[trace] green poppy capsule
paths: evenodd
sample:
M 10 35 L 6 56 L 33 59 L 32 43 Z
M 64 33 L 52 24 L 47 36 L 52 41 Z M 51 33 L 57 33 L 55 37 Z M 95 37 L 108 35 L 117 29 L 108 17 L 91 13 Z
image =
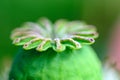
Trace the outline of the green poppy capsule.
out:
M 9 76 L 9 80 L 102 80 L 101 68 L 101 64 L 94 51 L 89 45 L 93 44 L 98 36 L 98 34 L 95 27 L 79 21 L 75 21 L 59 20 L 52 24 L 49 20 L 45 18 L 41 18 L 37 23 L 29 22 L 25 23 L 22 27 L 15 29 L 12 33 L 11 38 L 16 46 L 23 46 L 18 53 L 15 59 L 14 60 Z

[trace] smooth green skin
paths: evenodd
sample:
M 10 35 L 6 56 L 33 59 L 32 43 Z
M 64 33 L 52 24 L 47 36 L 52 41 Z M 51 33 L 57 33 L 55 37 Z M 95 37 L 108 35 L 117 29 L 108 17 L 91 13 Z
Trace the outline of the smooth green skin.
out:
M 101 71 L 101 65 L 95 53 L 91 47 L 89 46 L 82 46 L 84 47 L 78 50 L 76 50 L 66 49 L 65 51 L 58 53 L 52 50 L 53 49 L 49 49 L 46 51 L 42 52 L 38 52 L 35 50 L 30 50 L 26 51 L 22 49 L 18 54 L 15 59 L 11 70 L 9 80 L 102 80 Z

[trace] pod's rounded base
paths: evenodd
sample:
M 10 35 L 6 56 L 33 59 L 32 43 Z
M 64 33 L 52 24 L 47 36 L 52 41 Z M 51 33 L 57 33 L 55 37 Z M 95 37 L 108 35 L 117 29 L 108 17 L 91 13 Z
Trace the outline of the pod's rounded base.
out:
M 37 52 L 37 51 L 33 49 L 34 50 L 29 50 L 27 51 L 22 49 L 18 54 L 15 59 L 12 68 L 10 72 L 9 79 L 10 80 L 102 80 L 101 77 L 101 66 L 99 61 L 95 53 L 92 49 L 91 47 L 87 46 L 82 46 L 84 47 L 78 50 L 76 50 L 66 49 L 65 51 L 58 53 L 51 49 L 46 50 L 48 51 L 41 52 Z

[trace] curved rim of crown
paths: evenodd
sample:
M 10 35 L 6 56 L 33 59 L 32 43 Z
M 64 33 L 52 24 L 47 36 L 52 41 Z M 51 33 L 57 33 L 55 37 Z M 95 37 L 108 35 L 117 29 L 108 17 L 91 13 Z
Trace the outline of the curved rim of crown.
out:
M 85 24 L 84 22 L 76 21 L 72 21 L 60 20 L 56 21 L 54 25 L 52 25 L 52 24 L 48 19 L 42 18 L 37 23 L 29 22 L 25 23 L 22 27 L 14 29 L 11 35 L 11 39 L 13 40 L 13 44 L 17 45 L 18 46 L 22 46 L 23 44 L 23 48 L 26 50 L 29 50 L 35 48 L 36 48 L 37 51 L 44 51 L 48 49 L 48 48 L 52 48 L 57 52 L 61 52 L 63 51 L 68 47 L 72 49 L 78 49 L 82 48 L 83 45 L 89 45 L 94 43 L 96 38 L 98 37 L 98 34 L 95 27 L 90 25 Z M 60 31 L 60 35 L 63 34 L 62 37 L 56 37 L 59 36 L 54 34 L 58 33 L 59 34 Z M 53 38 L 52 36 L 57 36 Z

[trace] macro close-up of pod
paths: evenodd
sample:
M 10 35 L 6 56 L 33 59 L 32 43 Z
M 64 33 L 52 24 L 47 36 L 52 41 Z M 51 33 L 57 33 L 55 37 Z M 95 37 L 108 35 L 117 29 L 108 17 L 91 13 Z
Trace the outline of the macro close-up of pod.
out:
M 78 20 L 74 21 L 70 21 L 63 19 L 57 20 L 54 24 L 49 20 L 45 18 L 40 18 L 36 23 L 34 22 L 27 22 L 22 25 L 22 26 L 17 28 L 12 31 L 11 38 L 13 40 L 13 44 L 20 47 L 16 55 L 12 65 L 11 68 L 9 75 L 9 80 L 102 80 L 102 76 L 101 63 L 97 55 L 93 49 L 90 45 L 94 43 L 96 38 L 99 36 L 95 27 L 91 25 L 88 25 L 84 22 L 82 22 Z

